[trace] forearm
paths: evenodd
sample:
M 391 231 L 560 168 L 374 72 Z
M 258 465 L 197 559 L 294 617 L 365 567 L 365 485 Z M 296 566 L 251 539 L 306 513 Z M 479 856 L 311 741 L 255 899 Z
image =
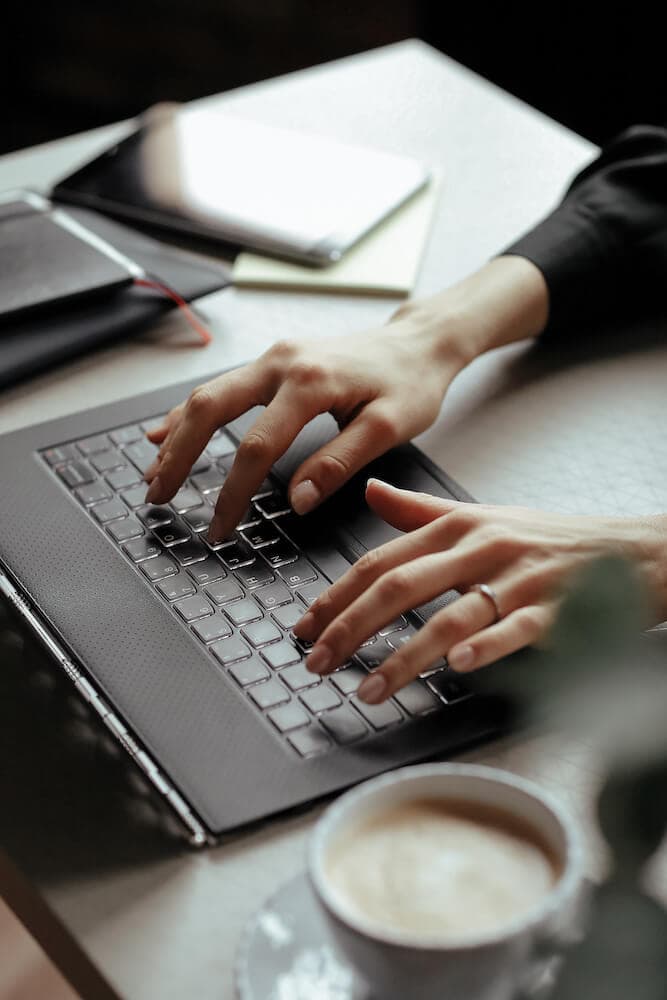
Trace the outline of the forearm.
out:
M 428 342 L 428 349 L 437 361 L 449 364 L 454 360 L 461 368 L 486 351 L 514 342 L 535 337 L 544 329 L 548 318 L 549 296 L 547 285 L 541 271 L 530 261 L 519 256 L 500 256 L 457 284 L 429 298 L 407 303 L 395 314 L 395 320 L 405 320 L 411 324 L 420 338 Z

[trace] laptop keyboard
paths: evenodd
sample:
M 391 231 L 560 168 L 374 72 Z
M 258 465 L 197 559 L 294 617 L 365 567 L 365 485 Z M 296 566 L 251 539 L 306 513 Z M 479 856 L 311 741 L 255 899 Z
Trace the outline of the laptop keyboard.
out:
M 236 531 L 217 546 L 208 543 L 206 536 L 218 494 L 233 461 L 237 445 L 223 429 L 217 432 L 170 504 L 162 506 L 146 505 L 143 476 L 158 452 L 144 434 L 160 417 L 44 450 L 42 457 L 110 541 L 119 548 L 144 581 L 160 595 L 180 623 L 210 656 L 211 667 L 229 676 L 256 711 L 266 717 L 274 733 L 302 758 L 324 753 L 337 746 L 351 744 L 410 719 L 438 711 L 470 695 L 463 682 L 442 661 L 382 705 L 368 706 L 356 698 L 356 691 L 363 678 L 414 634 L 421 621 L 411 613 L 396 619 L 370 638 L 349 661 L 326 679 L 307 672 L 304 662 L 309 646 L 295 639 L 291 630 L 309 606 L 331 583 L 292 539 L 294 519 L 283 486 L 271 476 L 259 488 Z

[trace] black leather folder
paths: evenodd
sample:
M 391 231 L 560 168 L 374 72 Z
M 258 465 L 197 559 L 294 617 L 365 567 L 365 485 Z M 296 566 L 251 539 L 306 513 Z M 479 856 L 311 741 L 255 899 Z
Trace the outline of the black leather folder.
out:
M 104 299 L 79 300 L 66 306 L 29 315 L 0 328 L 0 389 L 8 387 L 22 380 L 103 345 L 128 337 L 149 325 L 175 306 L 170 299 L 152 290 L 130 286 Z M 223 265 L 163 243 L 89 210 L 68 207 L 68 213 L 188 301 L 225 287 L 230 281 L 228 269 Z

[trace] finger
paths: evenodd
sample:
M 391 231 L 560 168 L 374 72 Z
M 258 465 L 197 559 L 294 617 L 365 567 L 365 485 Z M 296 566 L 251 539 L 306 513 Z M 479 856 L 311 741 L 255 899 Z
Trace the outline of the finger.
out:
M 456 586 L 466 586 L 480 575 L 480 567 L 489 559 L 485 553 L 461 544 L 449 552 L 431 553 L 396 567 L 383 575 L 336 617 L 324 630 L 310 653 L 306 665 L 313 673 L 328 673 L 351 656 L 367 638 L 407 609 L 423 603 Z
M 154 444 L 161 445 L 155 460 L 146 471 L 144 475 L 144 480 L 150 484 L 156 475 L 162 460 L 163 455 L 168 448 L 171 439 L 177 426 L 182 418 L 184 404 L 180 404 L 169 412 L 160 426 L 146 433 L 147 438 Z
M 162 459 L 147 495 L 147 503 L 164 503 L 171 499 L 180 487 L 215 430 L 231 421 L 260 401 L 262 394 L 261 374 L 256 365 L 252 364 L 236 371 L 228 373 L 195 389 L 183 407 L 182 417 L 162 447 Z
M 492 662 L 538 640 L 546 633 L 552 624 L 556 613 L 556 604 L 528 605 L 516 610 L 496 624 L 470 636 L 452 647 L 447 655 L 449 665 L 456 671 L 468 672 Z
M 369 505 L 377 514 L 390 524 L 403 531 L 411 531 L 426 524 L 457 506 L 458 501 L 435 497 L 429 494 L 401 489 L 379 479 L 369 479 L 366 491 L 366 498 Z
M 336 491 L 363 467 L 398 443 L 401 435 L 396 416 L 392 414 L 384 402 L 371 402 L 334 438 L 306 459 L 293 476 L 290 485 L 290 503 L 297 514 L 308 513 Z
M 495 610 L 481 594 L 470 592 L 439 612 L 422 627 L 413 638 L 390 657 L 369 677 L 363 681 L 358 690 L 359 699 L 375 705 L 388 698 L 438 661 L 449 649 L 453 643 L 457 643 L 494 622 Z
M 314 389 L 304 388 L 296 394 L 293 387 L 285 384 L 278 391 L 273 400 L 262 413 L 240 443 L 232 466 L 218 497 L 215 514 L 209 529 L 209 537 L 212 542 L 216 542 L 227 536 L 235 528 L 245 511 L 252 496 L 266 477 L 272 466 L 287 450 L 306 423 L 328 408 L 328 399 Z
M 447 550 L 460 540 L 470 523 L 444 516 L 364 554 L 348 571 L 314 602 L 304 616 L 293 628 L 297 637 L 313 642 L 331 622 L 385 574 L 397 567 L 423 556 Z

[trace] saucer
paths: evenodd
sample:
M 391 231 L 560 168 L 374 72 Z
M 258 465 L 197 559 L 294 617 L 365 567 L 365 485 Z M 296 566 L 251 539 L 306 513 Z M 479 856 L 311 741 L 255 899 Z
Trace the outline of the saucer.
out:
M 245 927 L 238 947 L 235 966 L 235 983 L 238 1000 L 359 1000 L 373 1000 L 368 989 L 336 949 L 306 874 L 302 872 L 285 883 L 255 914 Z

